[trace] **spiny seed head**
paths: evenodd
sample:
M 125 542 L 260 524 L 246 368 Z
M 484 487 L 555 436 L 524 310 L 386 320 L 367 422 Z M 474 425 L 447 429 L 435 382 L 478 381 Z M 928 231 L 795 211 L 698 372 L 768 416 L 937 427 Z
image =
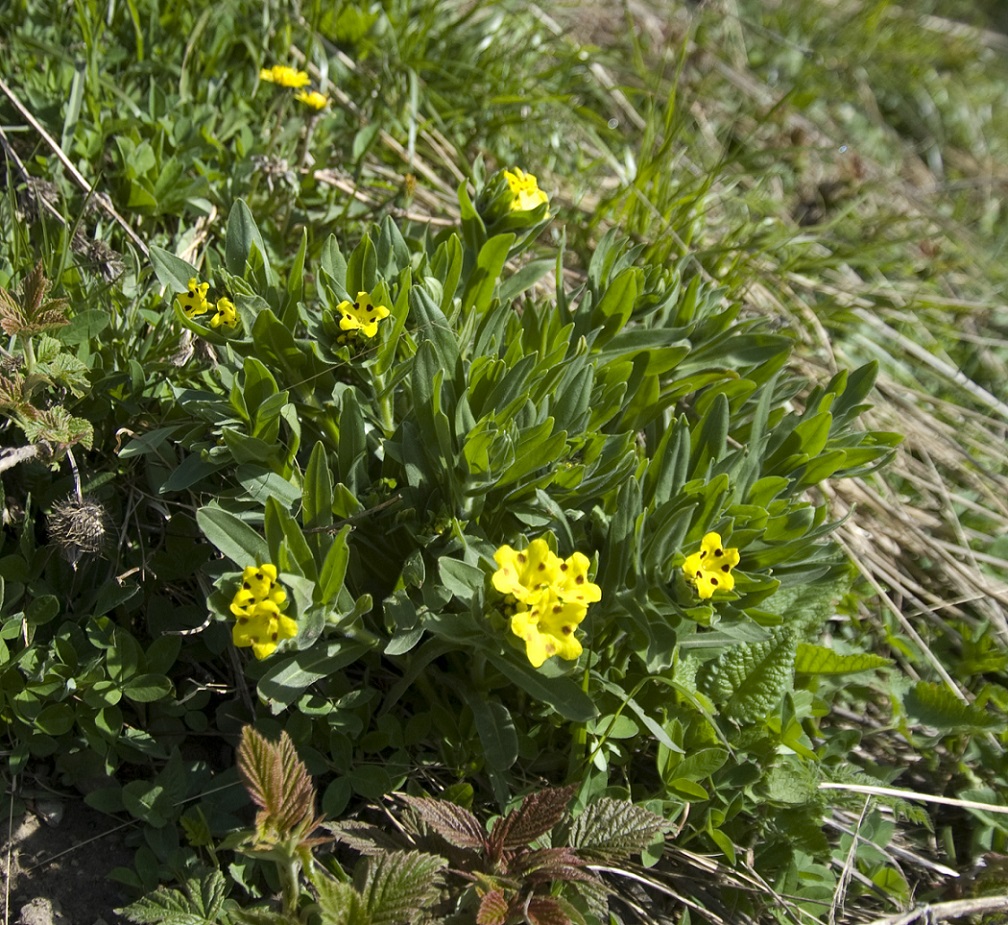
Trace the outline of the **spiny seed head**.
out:
M 87 555 L 95 555 L 101 552 L 105 540 L 107 516 L 105 510 L 99 503 L 89 500 L 79 500 L 72 495 L 61 501 L 56 503 L 48 520 L 50 538 L 60 549 L 65 557 L 75 569 L 80 559 Z

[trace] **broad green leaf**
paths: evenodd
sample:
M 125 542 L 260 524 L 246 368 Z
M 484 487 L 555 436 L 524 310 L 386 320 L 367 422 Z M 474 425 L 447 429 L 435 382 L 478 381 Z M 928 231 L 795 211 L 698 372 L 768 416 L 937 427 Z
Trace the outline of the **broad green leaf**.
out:
M 893 664 L 890 659 L 871 653 L 858 653 L 841 655 L 826 647 L 804 643 L 800 643 L 797 650 L 795 669 L 796 674 L 819 675 L 839 675 L 879 669 Z
M 367 644 L 346 639 L 328 638 L 317 642 L 311 649 L 300 652 L 279 661 L 260 678 L 257 686 L 260 695 L 270 702 L 275 713 L 293 703 L 309 685 L 350 665 L 364 654 L 369 648 Z
M 416 922 L 427 917 L 428 909 L 439 897 L 441 886 L 440 871 L 448 864 L 444 858 L 416 851 L 394 851 L 366 858 L 361 872 L 355 876 L 355 884 L 363 897 L 372 925 L 399 925 Z
M 269 266 L 266 248 L 251 211 L 243 199 L 237 199 L 231 209 L 226 230 L 225 253 L 225 263 L 229 272 L 239 277 L 244 277 L 249 256 L 254 245 L 262 258 L 267 280 L 272 280 L 272 272 Z
M 515 234 L 509 233 L 491 237 L 480 249 L 475 267 L 468 278 L 462 302 L 463 316 L 467 316 L 471 312 L 481 316 L 489 307 L 509 251 L 515 240 Z
M 167 250 L 152 244 L 149 249 L 151 263 L 158 280 L 165 288 L 169 301 L 174 301 L 174 294 L 183 294 L 187 292 L 189 280 L 193 278 L 200 278 L 199 271 L 192 265 Z
M 213 869 L 198 880 L 194 878 L 185 882 L 183 891 L 161 887 L 125 908 L 117 911 L 132 922 L 142 925 L 219 925 L 228 891 L 227 881 L 221 870 Z
M 215 504 L 212 503 L 199 509 L 196 516 L 198 525 L 206 537 L 221 553 L 229 558 L 240 568 L 255 564 L 265 564 L 268 560 L 268 549 L 265 539 L 245 522 Z
M 493 770 L 503 772 L 513 766 L 518 756 L 518 738 L 513 718 L 507 708 L 499 702 L 486 700 L 481 694 L 464 690 L 463 695 L 472 712 L 485 759 Z

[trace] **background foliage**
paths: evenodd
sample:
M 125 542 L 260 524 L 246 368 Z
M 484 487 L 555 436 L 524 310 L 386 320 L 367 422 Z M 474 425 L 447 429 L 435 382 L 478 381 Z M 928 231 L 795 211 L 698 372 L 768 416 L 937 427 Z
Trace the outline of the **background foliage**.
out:
M 831 918 L 846 902 L 866 916 L 897 907 L 1006 843 L 1003 815 L 843 790 L 865 784 L 982 803 L 1004 802 L 1005 525 L 1003 260 L 1003 40 L 977 7 L 973 26 L 883 3 L 701 5 L 660 16 L 644 6 L 591 11 L 513 3 L 262 4 L 24 3 L 0 11 L 4 178 L 2 213 L 4 507 L 0 699 L 11 800 L 48 786 L 143 823 L 134 869 L 116 872 L 140 892 L 195 871 L 249 815 L 230 751 L 246 722 L 273 737 L 283 727 L 319 786 L 321 812 L 334 819 L 405 788 L 496 813 L 546 783 L 576 786 L 575 814 L 602 798 L 633 799 L 676 825 L 676 838 L 645 851 L 639 878 L 694 905 L 669 904 L 675 919 Z M 561 555 L 587 553 L 603 595 L 582 626 L 583 660 L 531 668 L 489 584 L 495 548 L 545 535 Z M 261 663 L 231 646 L 229 605 L 245 565 L 275 562 L 300 628 L 296 641 Z M 680 566 L 713 529 L 742 554 L 734 593 L 700 602 Z M 538 175 L 552 212 L 494 222 L 483 185 L 515 163 Z M 231 334 L 186 317 L 173 298 L 194 275 L 236 303 L 241 326 Z M 68 563 L 55 517 L 78 493 L 93 505 L 103 554 Z M 339 303 L 364 289 L 392 310 L 375 341 L 340 342 Z M 318 114 L 256 76 L 275 62 L 305 67 L 331 104 Z M 235 896 L 256 900 L 279 888 L 260 859 L 226 859 Z M 691 882 L 698 854 L 715 856 L 721 891 Z

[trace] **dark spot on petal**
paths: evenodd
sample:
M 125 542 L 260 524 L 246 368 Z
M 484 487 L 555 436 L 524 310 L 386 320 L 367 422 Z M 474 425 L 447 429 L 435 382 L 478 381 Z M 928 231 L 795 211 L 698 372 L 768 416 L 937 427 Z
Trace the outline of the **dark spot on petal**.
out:
M 572 634 L 573 627 L 569 625 L 563 625 L 562 628 L 562 632 L 566 635 Z
M 714 552 L 715 557 L 720 557 L 724 555 L 724 550 L 720 548 L 719 548 Z
M 278 633 L 274 632 L 271 636 L 272 641 L 276 642 L 278 639 Z
M 259 644 L 260 640 L 258 635 L 254 635 L 250 636 L 251 639 L 253 644 Z
M 360 309 L 359 303 L 355 301 L 353 304 L 354 309 L 359 311 Z
M 561 571 L 567 571 L 569 567 L 567 562 L 563 562 L 560 566 Z
M 562 613 L 564 608 L 562 604 L 557 604 L 553 606 L 553 612 L 557 614 Z
M 250 586 L 249 582 L 243 580 L 242 587 L 245 590 L 250 590 Z
M 238 618 L 238 621 L 237 621 L 239 625 L 243 625 L 247 623 L 249 618 L 247 616 L 243 616 Z
M 708 551 L 704 550 L 703 549 L 700 553 L 700 558 L 701 560 L 706 557 Z
M 545 571 L 547 566 L 544 562 L 540 562 L 538 566 L 538 570 L 541 571 Z
M 714 577 L 713 576 L 709 578 L 709 582 L 714 586 L 718 586 L 718 580 Z
M 577 584 L 583 584 L 585 581 L 585 576 L 583 575 L 578 575 L 575 580 Z
M 517 558 L 518 562 L 519 562 L 523 564 L 527 561 L 526 557 L 524 553 L 519 553 L 516 558 Z
M 722 572 L 729 573 L 731 569 L 730 565 L 726 563 L 721 568 Z

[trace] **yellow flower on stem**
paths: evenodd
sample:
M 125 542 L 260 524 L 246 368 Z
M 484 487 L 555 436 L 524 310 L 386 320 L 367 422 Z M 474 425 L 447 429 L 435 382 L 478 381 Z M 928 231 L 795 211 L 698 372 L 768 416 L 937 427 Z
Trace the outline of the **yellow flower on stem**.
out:
M 303 103 L 316 110 L 322 110 L 327 106 L 329 101 L 327 96 L 315 90 L 310 91 L 300 90 L 294 94 L 296 100 Z
M 215 314 L 208 322 L 210 327 L 216 329 L 222 326 L 232 328 L 237 326 L 238 319 L 235 307 L 232 301 L 225 297 L 217 300 Z
M 530 211 L 542 204 L 549 204 L 548 195 L 538 187 L 537 179 L 534 175 L 526 173 L 520 168 L 516 167 L 512 170 L 505 170 L 504 175 L 513 198 L 510 204 L 510 211 Z
M 237 616 L 247 615 L 257 603 L 268 601 L 279 607 L 286 599 L 286 591 L 278 584 L 278 573 L 276 567 L 270 563 L 259 566 L 249 566 L 244 569 L 241 586 L 235 594 L 230 606 L 231 612 Z
M 336 307 L 341 316 L 340 323 L 340 329 L 345 332 L 355 334 L 359 332 L 369 339 L 377 335 L 377 322 L 391 315 L 389 309 L 384 306 L 374 304 L 369 293 L 360 291 L 355 301 L 344 300 Z
M 494 557 L 499 567 L 490 579 L 495 589 L 506 596 L 507 605 L 511 613 L 510 630 L 524 641 L 529 662 L 538 669 L 553 654 L 568 660 L 578 659 L 583 650 L 573 630 L 585 619 L 588 604 L 601 600 L 601 589 L 587 578 L 588 558 L 577 552 L 564 561 L 559 558 L 540 537 L 519 552 L 507 544 L 499 548 Z
M 276 604 L 268 599 L 256 603 L 244 614 L 237 617 L 232 636 L 234 645 L 238 647 L 251 647 L 256 658 L 261 660 L 272 654 L 277 648 L 280 641 L 297 636 L 297 625 L 294 620 L 282 614 Z
M 292 88 L 300 88 L 306 86 L 310 83 L 309 75 L 305 72 L 297 70 L 288 66 L 276 65 L 271 68 L 262 68 L 259 75 L 261 80 Z
M 206 297 L 210 285 L 205 282 L 200 282 L 194 277 L 189 280 L 187 292 L 177 296 L 187 317 L 193 318 L 208 311 L 210 306 Z
M 683 566 L 683 570 L 687 578 L 694 584 L 701 599 L 710 599 L 716 590 L 733 590 L 735 582 L 730 570 L 740 562 L 738 548 L 725 548 L 720 535 L 714 532 L 705 534 L 701 542 L 701 550 L 687 557 Z

